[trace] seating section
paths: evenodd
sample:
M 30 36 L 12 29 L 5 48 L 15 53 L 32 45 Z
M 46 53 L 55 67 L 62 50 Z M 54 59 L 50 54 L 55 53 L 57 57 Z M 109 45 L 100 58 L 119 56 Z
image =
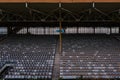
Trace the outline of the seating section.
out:
M 114 37 L 106 35 L 63 35 L 62 53 L 60 57 L 60 76 L 64 79 L 73 79 L 78 77 L 83 76 L 83 78 L 106 78 L 104 79 L 113 78 L 120 78 L 120 41 Z M 57 43 L 59 43 L 56 36 L 52 36 L 45 35 L 41 36 L 23 35 L 14 35 L 16 36 L 7 37 L 9 38 L 5 40 L 0 43 L 0 68 L 7 63 L 11 63 L 15 66 L 7 72 L 9 73 L 4 76 L 6 80 L 10 79 L 14 80 L 21 79 L 52 79 L 52 75 L 54 64 Z
M 12 62 L 16 63 L 13 68 L 14 69 L 11 69 L 5 77 L 5 79 L 14 79 L 12 80 L 19 79 L 32 79 L 30 78 L 37 79 L 51 79 L 52 75 L 52 71 L 54 62 L 56 44 L 56 37 L 54 36 L 20 36 L 20 35 L 18 36 L 10 37 L 1 43 L 0 48 L 0 65 L 1 67 L 4 63 L 9 61 Z
M 103 35 L 69 35 L 64 35 L 63 38 L 63 43 L 62 54 L 60 58 L 60 77 L 65 78 L 63 79 L 75 78 L 80 77 L 82 74 L 83 78 L 107 78 L 105 79 L 112 78 L 120 78 L 120 41 L 117 40 L 111 36 Z

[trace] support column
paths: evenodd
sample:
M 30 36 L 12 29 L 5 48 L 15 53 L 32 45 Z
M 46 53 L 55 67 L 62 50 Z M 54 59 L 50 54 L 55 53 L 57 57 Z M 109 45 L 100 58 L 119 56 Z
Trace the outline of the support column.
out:
M 27 26 L 27 34 L 29 34 L 29 31 Z
M 44 31 L 44 36 L 46 34 L 45 29 L 46 31 L 46 27 L 43 27 Z
M 9 36 L 12 32 L 12 27 L 7 27 L 7 33 Z
M 62 51 L 62 19 L 61 10 L 61 6 L 62 6 L 60 2 L 59 4 L 59 27 L 60 31 L 59 38 L 60 43 L 59 44 L 59 52 L 61 55 Z
M 112 28 L 110 26 L 110 35 L 112 32 Z
M 119 35 L 120 33 L 120 26 L 119 28 Z
M 96 34 L 95 31 L 95 27 L 93 27 L 94 31 L 94 34 Z
M 78 31 L 79 27 L 77 25 L 77 33 L 78 35 Z
M 59 24 L 60 28 L 60 34 L 59 37 L 60 41 L 59 45 L 60 43 L 59 48 L 59 52 L 61 55 L 62 49 L 62 31 L 61 33 L 62 29 L 62 22 L 60 20 Z

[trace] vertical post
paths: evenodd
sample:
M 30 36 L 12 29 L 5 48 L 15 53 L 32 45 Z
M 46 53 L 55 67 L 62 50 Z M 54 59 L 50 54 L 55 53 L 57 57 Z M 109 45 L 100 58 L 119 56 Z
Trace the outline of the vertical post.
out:
M 7 34 L 10 34 L 10 27 L 7 27 Z
M 29 31 L 28 30 L 28 26 L 27 29 L 27 35 Z
M 77 35 L 78 33 L 78 29 L 79 29 L 77 25 Z
M 12 32 L 12 27 L 8 26 L 10 27 L 7 27 L 7 33 L 9 36 Z
M 95 2 L 93 0 L 92 7 L 95 8 Z
M 46 29 L 47 28 L 43 27 L 44 31 L 44 35 L 45 35 L 45 31 Z
M 62 51 L 62 34 L 61 29 L 62 31 L 62 22 L 60 20 L 59 24 L 60 30 L 59 40 L 60 38 L 60 43 L 59 46 L 60 44 L 59 49 L 60 47 L 59 52 L 60 54 Z
M 59 52 L 61 55 L 62 49 L 62 31 L 61 33 L 62 29 L 62 23 L 61 10 L 61 3 L 59 3 L 59 30 L 60 28 L 59 40 L 60 41 L 59 44 Z
M 96 34 L 95 31 L 95 27 L 93 27 L 94 31 L 94 34 Z
M 112 34 L 112 28 L 110 26 L 110 34 Z
M 120 33 L 120 26 L 119 28 L 119 35 Z
M 27 9 L 28 7 L 28 3 L 26 1 L 25 6 Z

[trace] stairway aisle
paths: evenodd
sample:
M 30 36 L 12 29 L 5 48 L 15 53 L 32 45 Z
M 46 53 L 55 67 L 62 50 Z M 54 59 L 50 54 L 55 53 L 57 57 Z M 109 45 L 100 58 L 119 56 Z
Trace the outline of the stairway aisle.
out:
M 59 63 L 60 62 L 60 54 L 59 54 L 59 43 L 57 44 L 57 46 L 56 46 L 56 54 L 55 54 L 54 68 L 53 68 L 53 76 L 52 76 L 52 80 L 58 80 L 60 75 L 60 64 Z M 59 42 L 59 41 L 58 41 Z

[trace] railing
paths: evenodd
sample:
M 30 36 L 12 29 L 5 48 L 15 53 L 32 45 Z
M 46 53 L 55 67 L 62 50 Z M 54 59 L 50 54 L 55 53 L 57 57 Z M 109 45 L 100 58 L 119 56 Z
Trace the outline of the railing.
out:
M 14 62 L 5 62 L 5 64 L 3 64 L 3 65 L 0 69 L 0 79 L 4 77 L 4 74 L 7 74 L 5 73 L 9 71 L 8 70 L 14 66 Z
M 13 64 L 9 63 L 11 64 L 5 64 L 0 70 L 0 74 L 8 67 L 13 67 L 15 65 Z

